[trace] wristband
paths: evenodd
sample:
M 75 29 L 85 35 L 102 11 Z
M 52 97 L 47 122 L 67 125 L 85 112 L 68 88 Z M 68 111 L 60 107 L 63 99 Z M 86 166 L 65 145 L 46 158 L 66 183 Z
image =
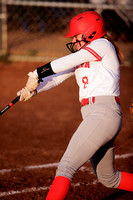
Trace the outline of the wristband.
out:
M 45 77 L 55 74 L 52 69 L 51 66 L 51 64 L 49 63 L 47 64 L 42 66 L 38 68 L 37 69 L 37 73 L 39 77 L 40 80 Z

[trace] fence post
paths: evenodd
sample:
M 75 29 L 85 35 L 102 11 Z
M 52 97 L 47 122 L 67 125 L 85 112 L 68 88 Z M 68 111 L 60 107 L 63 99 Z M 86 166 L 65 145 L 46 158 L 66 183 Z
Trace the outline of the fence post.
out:
M 6 54 L 7 52 L 7 17 L 6 4 L 6 0 L 1 0 L 0 7 L 0 54 Z

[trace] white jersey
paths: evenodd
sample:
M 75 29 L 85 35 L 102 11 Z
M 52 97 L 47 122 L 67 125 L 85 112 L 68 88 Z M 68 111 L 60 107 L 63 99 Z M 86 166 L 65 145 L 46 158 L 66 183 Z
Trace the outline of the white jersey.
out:
M 76 80 L 79 87 L 79 98 L 80 102 L 83 98 L 86 98 L 98 96 L 106 96 L 104 95 L 113 96 L 118 96 L 120 95 L 119 90 L 119 77 L 120 79 L 119 63 L 114 46 L 107 39 L 101 38 L 96 40 L 95 40 L 77 52 L 52 61 L 51 64 L 53 71 L 58 74 L 56 74 L 51 77 L 44 78 L 44 83 L 40 84 L 40 85 L 37 90 L 40 92 L 55 86 L 74 74 L 75 74 Z M 46 87 L 46 85 L 48 86 L 48 81 L 51 87 Z M 51 80 L 53 84 L 50 84 Z M 47 79 L 47 83 L 46 84 L 46 79 Z

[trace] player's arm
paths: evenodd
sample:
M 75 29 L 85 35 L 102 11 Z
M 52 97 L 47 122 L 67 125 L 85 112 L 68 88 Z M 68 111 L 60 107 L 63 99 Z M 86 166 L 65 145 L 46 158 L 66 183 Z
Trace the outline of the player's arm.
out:
M 33 72 L 29 72 L 28 75 L 29 77 L 25 87 L 23 88 L 18 92 L 17 93 L 18 96 L 20 96 L 20 101 L 25 101 L 29 99 L 37 94 L 37 88 L 40 84 L 40 83 L 42 80 L 42 78 L 55 74 L 52 69 L 50 63 L 49 63 L 45 65 L 42 65 L 44 66 L 38 68 Z
M 36 94 L 36 90 L 43 78 L 51 76 L 58 73 L 64 72 L 64 71 L 72 69 L 78 65 L 82 64 L 83 63 L 97 60 L 97 55 L 94 51 L 90 51 L 90 48 L 89 51 L 85 49 L 82 49 L 75 53 L 73 53 L 55 60 L 42 66 L 38 68 L 33 72 L 30 72 L 29 74 L 29 78 L 26 84 L 26 88 L 23 90 L 23 94 L 22 91 L 22 90 L 17 94 L 20 95 L 20 92 L 22 97 L 24 92 L 25 92 L 25 96 L 27 93 L 28 98 L 20 98 L 20 101 L 26 99 L 26 100 L 30 98 Z M 102 58 L 102 57 L 98 55 L 100 61 Z M 101 49 L 101 45 L 99 45 L 100 47 Z
M 34 91 L 38 86 L 42 79 L 43 78 L 68 70 L 72 69 L 77 66 L 83 63 L 88 62 L 94 61 L 96 60 L 100 60 L 103 58 L 95 52 L 92 48 L 88 48 L 86 49 L 82 49 L 75 53 L 70 54 L 66 56 L 59 58 L 40 67 L 37 68 L 34 72 L 30 72 L 29 74 L 29 78 L 27 82 L 26 86 L 30 92 Z M 101 48 L 101 43 L 99 44 L 100 48 Z M 90 46 L 96 46 L 91 44 Z
M 95 42 L 92 42 L 92 44 L 88 45 L 84 48 L 80 50 L 79 51 L 68 55 L 57 59 L 43 66 L 36 69 L 36 76 L 37 74 L 40 80 L 45 77 L 68 70 L 77 66 L 83 63 L 94 61 L 101 61 L 102 59 L 102 58 L 106 52 L 107 47 L 106 46 L 109 44 L 106 44 L 106 41 L 101 41 L 99 40 Z M 105 48 L 103 48 L 103 44 L 104 46 Z
M 73 71 L 74 67 L 79 63 L 79 64 L 83 62 L 80 60 L 79 59 L 77 63 L 77 58 L 80 56 L 71 54 L 70 55 L 62 57 L 63 58 L 57 59 L 55 60 L 42 66 L 37 68 L 34 72 L 30 72 L 28 75 L 29 77 L 25 87 L 20 91 L 16 94 L 19 96 L 20 96 L 20 101 L 25 101 L 32 97 L 33 96 L 37 93 L 37 89 L 40 84 L 42 86 L 41 82 L 44 80 L 42 79 L 53 76 L 57 74 L 59 74 L 59 76 L 57 75 L 59 78 L 60 74 L 58 73 L 64 73 L 68 70 Z M 43 89 L 45 90 L 47 84 L 43 84 L 46 86 Z M 48 78 L 50 79 L 52 78 Z
M 44 75 L 39 78 L 39 79 L 37 78 L 38 81 L 40 79 L 41 82 L 36 84 L 36 80 L 33 81 L 33 84 L 31 84 L 33 90 L 33 88 L 35 89 L 33 91 L 29 91 L 29 89 L 27 89 L 28 84 L 26 84 L 26 87 L 25 87 L 20 91 L 16 94 L 19 96 L 20 96 L 20 101 L 25 101 L 29 99 L 37 94 L 50 89 L 57 86 L 70 77 L 74 75 L 74 68 L 72 69 L 70 69 L 63 72 L 61 72 L 57 74 L 54 73 L 53 75 L 51 74 L 50 76 L 50 74 L 45 77 L 44 76 Z M 37 72 L 36 70 L 33 72 L 30 73 L 33 74 L 31 73 L 35 74 L 32 76 L 37 77 L 38 77 Z M 28 81 L 30 78 L 29 76 L 29 78 Z M 35 86 L 35 88 L 33 87 Z
M 42 82 L 39 83 L 41 84 L 37 87 L 36 91 L 37 89 L 37 94 L 48 90 L 57 86 L 69 78 L 74 75 L 74 68 L 72 69 L 66 70 L 66 71 L 51 75 L 52 76 L 48 76 L 44 78 L 42 78 Z

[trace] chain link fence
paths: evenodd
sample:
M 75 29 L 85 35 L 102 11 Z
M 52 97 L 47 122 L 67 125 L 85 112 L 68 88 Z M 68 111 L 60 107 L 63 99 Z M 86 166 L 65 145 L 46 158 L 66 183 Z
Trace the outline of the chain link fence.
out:
M 116 40 L 127 42 L 132 42 L 132 35 L 133 33 L 132 28 L 133 16 L 131 15 L 133 8 L 133 4 L 129 1 L 125 4 L 114 4 L 114 1 L 99 1 L 93 0 L 89 1 L 85 0 L 75 1 L 47 1 L 42 1 L 32 0 L 27 1 L 23 0 L 1 0 L 0 5 L 0 30 L 1 34 L 0 43 L 0 47 L 2 54 L 10 55 L 14 59 L 18 59 L 40 60 L 44 60 L 48 61 L 64 55 L 68 54 L 69 52 L 66 47 L 66 43 L 70 42 L 70 38 L 64 38 L 64 36 L 68 31 L 69 22 L 72 17 L 82 12 L 89 10 L 95 10 L 99 12 L 103 17 L 106 23 L 108 32 Z

